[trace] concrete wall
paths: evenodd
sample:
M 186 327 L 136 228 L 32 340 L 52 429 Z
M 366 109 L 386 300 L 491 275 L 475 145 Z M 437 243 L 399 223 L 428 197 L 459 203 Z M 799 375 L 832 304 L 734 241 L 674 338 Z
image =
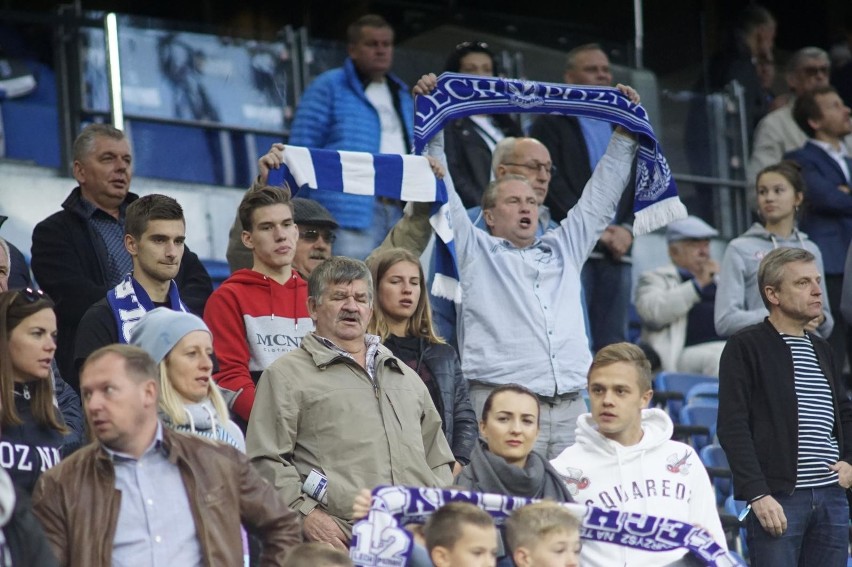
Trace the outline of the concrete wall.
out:
M 75 179 L 57 176 L 53 169 L 10 163 L 3 163 L 0 159 L 0 214 L 10 217 L 0 229 L 0 236 L 13 243 L 29 257 L 30 253 L 32 231 L 36 224 L 51 214 L 61 209 L 61 204 L 76 185 Z M 237 207 L 243 194 L 242 190 L 134 177 L 131 191 L 140 195 L 155 193 L 168 195 L 176 199 L 183 206 L 187 227 L 187 244 L 202 259 L 225 260 L 228 232 L 236 214 Z

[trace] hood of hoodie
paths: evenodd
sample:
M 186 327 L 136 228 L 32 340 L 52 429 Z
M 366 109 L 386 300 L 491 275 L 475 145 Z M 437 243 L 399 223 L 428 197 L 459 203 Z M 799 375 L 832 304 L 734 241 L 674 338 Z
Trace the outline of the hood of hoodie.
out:
M 639 443 L 631 446 L 625 446 L 601 435 L 591 413 L 587 413 L 580 416 L 577 421 L 576 440 L 586 451 L 610 457 L 619 453 L 623 459 L 632 454 L 639 455 L 644 452 L 657 448 L 670 440 L 673 432 L 673 423 L 669 417 L 664 411 L 655 408 L 642 410 L 641 424 L 644 434 Z
M 291 276 L 284 284 L 280 284 L 271 278 L 265 275 L 250 269 L 242 269 L 233 273 L 220 287 L 231 289 L 240 296 L 251 296 L 255 298 L 266 297 L 268 301 L 261 301 L 263 314 L 274 316 L 283 316 L 296 319 L 307 317 L 307 283 L 301 277 L 296 270 L 292 270 Z M 246 287 L 250 289 L 238 289 Z
M 795 228 L 793 230 L 789 237 L 782 237 L 769 232 L 762 224 L 755 222 L 748 230 L 742 234 L 740 238 L 756 238 L 762 241 L 776 242 L 776 247 L 802 247 L 802 241 L 809 239 L 807 234 Z M 762 250 L 765 246 L 764 244 L 761 248 Z

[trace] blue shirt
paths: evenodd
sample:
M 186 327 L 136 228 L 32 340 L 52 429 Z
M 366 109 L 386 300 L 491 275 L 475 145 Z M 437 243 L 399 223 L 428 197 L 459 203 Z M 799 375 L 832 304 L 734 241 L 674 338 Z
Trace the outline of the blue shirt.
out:
M 583 117 L 578 117 L 577 119 L 586 142 L 591 170 L 593 171 L 605 153 L 610 139 L 613 132 L 612 124 L 606 121 Z
M 168 461 L 163 443 L 162 426 L 159 422 L 154 441 L 138 460 L 129 455 L 104 448 L 112 459 L 115 471 L 115 488 L 121 492 L 120 507 L 113 546 L 113 567 L 167 567 L 172 565 L 191 566 L 203 566 L 203 559 L 189 500 L 177 465 Z
M 577 391 L 585 386 L 587 372 L 592 360 L 585 328 L 581 299 L 580 270 L 603 231 L 612 219 L 622 193 L 628 182 L 637 144 L 625 136 L 613 135 L 605 156 L 585 187 L 581 198 L 558 228 L 548 232 L 528 247 L 521 249 L 502 239 L 489 235 L 472 224 L 461 200 L 455 192 L 450 175 L 446 176 L 462 292 L 458 341 L 464 374 L 467 379 L 493 385 L 519 383 L 544 396 Z M 438 141 L 430 150 L 439 152 Z
M 108 253 L 106 278 L 109 286 L 114 288 L 132 269 L 132 260 L 124 245 L 124 238 L 125 232 L 124 225 L 126 205 L 121 205 L 118 219 L 107 213 L 84 198 L 80 198 L 80 204 L 87 215 L 89 222 L 103 242 Z

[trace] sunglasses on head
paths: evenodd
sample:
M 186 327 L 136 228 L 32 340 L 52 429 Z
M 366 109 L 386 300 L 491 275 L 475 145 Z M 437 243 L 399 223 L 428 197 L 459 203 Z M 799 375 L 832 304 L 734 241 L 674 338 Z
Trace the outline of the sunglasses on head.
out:
M 329 244 L 333 244 L 336 239 L 336 236 L 332 230 L 328 229 L 317 230 L 313 229 L 300 231 L 300 240 L 303 240 L 309 243 L 314 243 L 321 237 Z
M 23 299 L 27 303 L 34 303 L 40 300 L 47 300 L 50 298 L 41 290 L 34 290 L 30 288 L 27 288 L 18 292 L 18 297 Z
M 489 46 L 486 42 L 476 41 L 466 41 L 456 45 L 455 50 L 458 51 L 464 50 L 472 48 L 484 50 L 488 50 Z

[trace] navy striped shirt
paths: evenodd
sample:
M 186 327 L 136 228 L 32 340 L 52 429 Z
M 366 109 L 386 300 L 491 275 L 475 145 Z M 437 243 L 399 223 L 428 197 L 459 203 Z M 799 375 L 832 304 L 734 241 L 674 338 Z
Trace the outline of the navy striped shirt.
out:
M 838 475 L 827 467 L 839 461 L 839 450 L 837 440 L 833 433 L 835 421 L 832 392 L 827 378 L 820 367 L 816 354 L 809 336 L 796 337 L 780 334 L 789 347 L 792 355 L 798 411 L 798 452 L 796 489 L 836 485 L 838 481 Z

